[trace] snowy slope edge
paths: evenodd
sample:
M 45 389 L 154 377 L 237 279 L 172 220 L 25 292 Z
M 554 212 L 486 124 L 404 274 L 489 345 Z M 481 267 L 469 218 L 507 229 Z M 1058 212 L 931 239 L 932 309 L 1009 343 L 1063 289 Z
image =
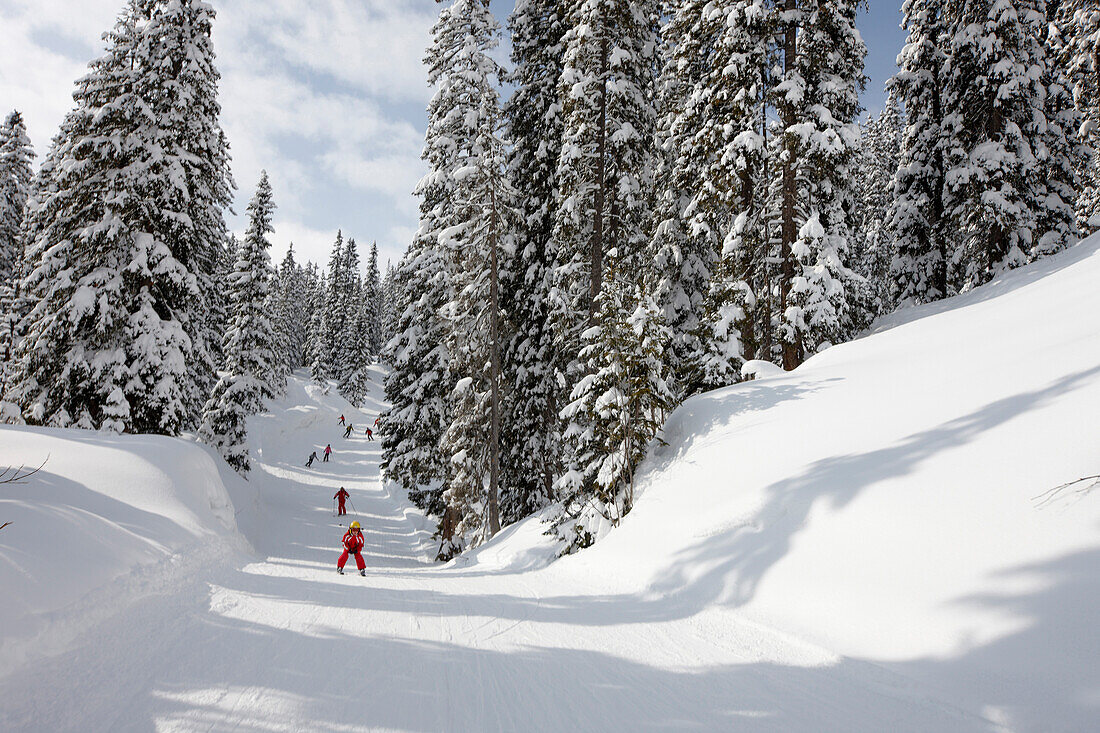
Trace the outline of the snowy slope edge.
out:
M 49 457 L 44 468 L 24 483 L 4 486 L 0 498 L 0 516 L 13 523 L 0 534 L 0 583 L 5 600 L 0 606 L 0 676 L 6 675 L 33 658 L 61 653 L 79 634 L 145 597 L 175 589 L 200 577 L 213 564 L 234 562 L 252 551 L 237 529 L 234 504 L 252 500 L 255 492 L 206 447 L 183 440 L 156 436 L 115 436 L 85 431 L 2 426 L 0 430 L 0 465 L 37 465 Z

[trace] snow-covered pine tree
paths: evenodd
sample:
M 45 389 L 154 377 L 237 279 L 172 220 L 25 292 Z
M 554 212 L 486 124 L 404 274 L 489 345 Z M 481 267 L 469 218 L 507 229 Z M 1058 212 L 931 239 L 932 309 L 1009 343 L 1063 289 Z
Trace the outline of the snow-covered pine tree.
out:
M 1082 184 L 1078 201 L 1078 224 L 1082 231 L 1091 232 L 1100 229 L 1100 157 L 1096 154 L 1100 149 L 1100 8 L 1091 0 L 1049 0 L 1049 16 L 1054 19 L 1059 34 L 1054 45 L 1056 68 L 1064 73 L 1072 90 L 1077 110 L 1082 116 L 1081 141 L 1089 146 L 1092 152 L 1083 162 L 1077 172 Z
M 329 381 L 333 376 L 335 370 L 331 360 L 331 352 L 328 341 L 327 295 L 328 285 L 325 275 L 314 265 L 311 274 L 309 296 L 309 310 L 310 314 L 309 327 L 308 354 L 311 379 L 327 390 Z
M 339 380 L 341 393 L 347 397 L 349 388 L 364 358 L 358 329 L 364 325 L 358 316 L 362 290 L 358 249 L 354 238 L 348 237 L 345 243 L 335 284 L 333 318 L 330 324 L 334 346 L 334 362 L 337 366 L 337 375 Z
M 895 250 L 890 214 L 893 201 L 892 191 L 894 179 L 899 169 L 903 120 L 895 97 L 889 94 L 885 107 L 881 113 L 868 119 L 861 127 L 861 142 L 857 163 L 853 168 L 856 191 L 852 245 L 850 260 L 852 269 L 867 281 L 872 301 L 864 306 L 868 313 L 874 317 L 893 310 L 890 270 Z
M 567 385 L 579 374 L 575 367 L 583 341 L 580 335 L 598 319 L 597 297 L 602 289 L 605 253 L 616 247 L 623 272 L 644 273 L 650 264 L 648 227 L 652 214 L 653 141 L 656 127 L 655 72 L 658 40 L 656 0 L 580 0 L 567 7 L 564 66 L 559 88 L 563 109 L 563 141 L 557 167 L 558 194 L 554 214 L 555 269 L 549 305 L 560 367 Z
M 853 203 L 851 165 L 859 143 L 859 94 L 865 82 L 862 67 L 867 50 L 855 27 L 856 11 L 862 0 L 822 0 L 818 2 L 787 0 L 782 14 L 784 71 L 773 91 L 781 129 L 774 141 L 774 157 L 780 162 L 779 199 L 781 258 L 778 341 L 782 344 L 783 366 L 789 371 L 824 346 L 849 337 L 867 318 L 853 307 L 858 290 L 867 284 L 846 266 L 850 239 L 849 219 Z
M 210 329 L 209 315 L 225 308 L 224 291 L 217 287 L 215 273 L 220 259 L 224 257 L 229 236 L 224 214 L 232 201 L 235 185 L 231 177 L 229 144 L 220 124 L 219 79 L 211 33 L 216 13 L 206 0 L 141 0 L 149 9 L 149 22 L 141 32 L 148 55 L 143 96 L 156 120 L 153 152 L 149 173 L 140 182 L 138 196 L 157 203 L 148 213 L 155 238 L 164 242 L 195 281 L 170 298 L 175 302 L 156 304 L 159 309 L 171 308 L 191 343 L 188 361 L 188 426 L 197 426 L 205 400 L 215 384 L 223 331 Z
M 1001 271 L 1024 264 L 1040 249 L 1047 251 L 1065 246 L 1066 230 L 1056 223 L 1057 213 L 1044 209 L 1048 190 L 1042 178 L 1049 171 L 1036 154 L 1045 147 L 1044 130 L 1047 124 L 1048 68 L 1045 0 L 970 0 L 949 6 L 948 15 L 952 22 L 951 59 L 945 124 L 952 135 L 947 182 L 949 212 L 962 240 L 952 262 L 953 278 L 960 290 L 982 285 Z
M 270 258 L 268 234 L 273 231 L 272 218 L 275 207 L 271 186 L 266 171 L 261 176 L 257 189 L 248 207 L 249 226 L 238 250 L 235 264 L 228 280 L 231 308 L 231 325 L 225 336 L 226 365 L 205 408 L 200 434 L 203 441 L 216 448 L 231 466 L 242 474 L 250 470 L 246 423 L 247 417 L 261 412 L 266 401 L 282 390 L 270 380 L 276 377 L 275 331 L 267 312 L 274 273 Z
M 714 64 L 705 87 L 713 89 L 713 125 L 727 124 L 721 155 L 712 163 L 713 177 L 722 181 L 722 187 L 735 194 L 730 203 L 730 218 L 723 223 L 720 259 L 710 283 L 698 328 L 699 343 L 704 347 L 693 367 L 693 378 L 701 390 L 725 386 L 739 380 L 742 359 L 776 359 L 774 292 L 778 273 L 774 264 L 778 259 L 777 231 L 769 207 L 771 179 L 780 166 L 771 158 L 776 146 L 770 144 L 774 75 L 779 59 L 777 36 L 782 29 L 777 5 L 766 0 L 732 0 L 714 6 L 725 19 L 724 29 L 717 41 Z
M 30 164 L 35 156 L 29 140 L 21 114 L 13 110 L 0 129 L 0 399 L 5 392 L 15 344 L 21 297 L 20 281 L 23 274 L 24 257 L 23 234 L 24 210 L 29 196 L 34 175 Z
M 24 208 L 28 199 L 33 178 L 32 161 L 35 156 L 21 114 L 17 111 L 13 111 L 0 129 L 0 287 L 13 287 L 23 259 L 23 248 L 21 238 Z
M 373 363 L 381 353 L 383 345 L 384 296 L 379 265 L 377 242 L 371 244 L 367 273 L 364 282 L 363 305 L 365 309 L 366 351 Z
M 655 303 L 629 278 L 616 275 L 613 249 L 607 256 L 608 271 L 599 297 L 598 323 L 586 330 L 581 355 L 585 374 L 574 387 L 562 415 L 568 425 L 564 435 L 571 449 L 567 469 L 557 483 L 562 502 L 562 513 L 555 521 L 554 530 L 565 543 L 563 555 L 591 545 L 618 523 L 633 508 L 636 470 L 664 422 L 666 413 L 674 407 L 674 397 L 666 381 L 667 370 L 661 349 L 670 340 Z
M 906 117 L 898 169 L 894 178 L 892 202 L 888 221 L 896 239 L 896 253 L 891 265 L 892 299 L 897 304 L 922 304 L 947 297 L 953 293 L 948 277 L 948 264 L 958 246 L 958 238 L 949 223 L 944 200 L 947 170 L 946 158 L 951 141 L 950 131 L 945 125 L 951 30 L 945 0 L 906 0 L 902 7 L 904 27 L 908 30 L 907 42 L 898 58 L 899 71 L 888 83 L 889 92 L 904 106 Z
M 167 93 L 163 49 L 156 41 L 148 3 L 130 2 L 108 38 L 107 54 L 94 62 L 74 94 L 76 108 L 67 118 L 51 156 L 53 178 L 28 220 L 29 271 L 23 287 L 35 305 L 22 324 L 28 338 L 21 342 L 13 390 L 28 420 L 36 423 L 120 431 L 174 433 L 191 423 L 190 405 L 195 375 L 188 369 L 195 347 L 187 332 L 201 298 L 194 255 L 178 242 L 172 223 L 179 220 L 178 151 L 163 148 L 167 134 L 158 115 L 159 96 Z
M 699 366 L 706 348 L 699 325 L 705 317 L 703 307 L 724 236 L 731 221 L 733 188 L 738 183 L 723 153 L 729 144 L 728 133 L 732 129 L 730 107 L 738 90 L 723 87 L 725 67 L 714 63 L 727 18 L 723 8 L 709 0 L 688 0 L 678 4 L 663 31 L 662 62 L 658 85 L 660 113 L 657 138 L 660 153 L 657 164 L 657 198 L 652 249 L 654 257 L 650 279 L 655 282 L 656 298 L 672 339 L 664 352 L 669 364 L 672 388 L 681 399 L 701 389 Z
M 561 422 L 558 415 L 561 400 L 553 338 L 547 311 L 555 251 L 551 238 L 557 202 L 556 169 L 562 142 L 562 120 L 558 89 L 563 67 L 565 20 L 565 4 L 555 0 L 518 0 L 510 19 L 513 71 L 510 78 L 516 89 L 504 109 L 510 145 L 507 174 L 516 192 L 517 222 L 514 229 L 515 253 L 506 259 L 501 272 L 502 309 L 508 314 L 512 334 L 505 344 L 503 379 L 507 386 L 502 423 L 502 515 L 504 523 L 512 523 L 551 503 L 554 483 L 561 466 Z
M 437 131 L 449 139 L 455 153 L 436 171 L 450 181 L 451 201 L 446 213 L 447 226 L 439 230 L 436 242 L 448 261 L 453 296 L 443 309 L 447 319 L 449 368 L 454 385 L 449 422 L 438 447 L 452 469 L 443 496 L 448 515 L 440 527 L 442 559 L 493 536 L 500 528 L 501 327 L 499 277 L 509 207 L 514 194 L 505 182 L 504 144 L 498 134 L 502 122 L 497 87 L 503 71 L 490 55 L 498 42 L 499 28 L 485 0 L 455 0 L 436 26 L 440 92 L 450 102 L 442 119 L 432 119 Z

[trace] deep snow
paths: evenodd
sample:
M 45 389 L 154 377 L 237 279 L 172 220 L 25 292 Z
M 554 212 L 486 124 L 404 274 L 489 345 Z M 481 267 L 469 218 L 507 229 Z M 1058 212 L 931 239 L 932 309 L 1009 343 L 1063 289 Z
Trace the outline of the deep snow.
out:
M 219 470 L 205 449 L 179 441 L 7 428 L 0 431 L 0 466 L 50 452 L 49 477 L 0 493 L 0 519 L 16 522 L 0 533 L 0 675 L 0 730 L 147 730 L 342 731 L 389 730 L 1089 731 L 1100 717 L 1100 562 L 1100 492 L 1044 505 L 1033 498 L 1055 484 L 1100 471 L 1095 424 L 1100 395 L 1100 237 L 953 301 L 908 311 L 878 325 L 875 335 L 827 351 L 789 375 L 760 369 L 754 382 L 692 399 L 671 417 L 662 446 L 643 469 L 637 507 L 621 526 L 590 550 L 550 563 L 556 549 L 537 519 L 509 528 L 495 541 L 444 566 L 432 564 L 431 523 L 378 479 L 379 445 L 362 434 L 381 406 L 377 387 L 362 411 L 298 378 L 286 398 L 251 423 L 255 468 L 247 485 Z M 342 521 L 332 515 L 332 494 L 345 485 L 366 529 L 368 576 L 334 574 Z M 333 462 L 303 468 L 308 453 L 330 441 Z M 357 428 L 345 441 L 337 419 L 342 412 Z

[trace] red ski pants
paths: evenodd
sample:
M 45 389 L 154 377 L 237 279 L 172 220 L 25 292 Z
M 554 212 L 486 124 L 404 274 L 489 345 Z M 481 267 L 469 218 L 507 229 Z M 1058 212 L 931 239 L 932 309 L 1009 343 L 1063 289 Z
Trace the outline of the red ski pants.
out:
M 338 560 L 338 568 L 343 569 L 349 557 L 349 553 L 347 549 L 345 549 Z M 365 561 L 360 552 L 356 552 L 355 557 L 357 568 L 361 570 L 365 569 Z
M 341 500 L 338 505 L 338 511 L 340 516 L 346 515 L 345 502 Z

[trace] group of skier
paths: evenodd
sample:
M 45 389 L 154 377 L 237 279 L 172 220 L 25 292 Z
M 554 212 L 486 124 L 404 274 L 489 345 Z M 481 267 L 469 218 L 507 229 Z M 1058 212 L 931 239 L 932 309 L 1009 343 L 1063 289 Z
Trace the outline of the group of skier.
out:
M 342 575 L 349 557 L 354 556 L 360 576 L 365 576 L 365 561 L 362 555 L 365 541 L 359 521 L 352 521 L 342 540 L 343 551 L 339 558 L 337 565 L 337 572 Z M 338 516 L 347 516 L 347 503 L 350 498 L 350 494 L 343 486 L 332 498 L 336 503 Z M 347 421 L 344 415 L 340 415 L 339 422 L 345 428 L 344 437 L 349 438 L 353 431 L 353 425 Z M 331 444 L 326 444 L 323 461 L 327 463 L 332 452 Z M 306 463 L 306 467 L 310 467 L 317 458 L 317 452 L 313 450 Z M 368 441 L 373 441 L 373 430 L 369 426 L 365 432 Z M 374 420 L 374 428 L 378 428 L 380 421 L 380 416 Z

